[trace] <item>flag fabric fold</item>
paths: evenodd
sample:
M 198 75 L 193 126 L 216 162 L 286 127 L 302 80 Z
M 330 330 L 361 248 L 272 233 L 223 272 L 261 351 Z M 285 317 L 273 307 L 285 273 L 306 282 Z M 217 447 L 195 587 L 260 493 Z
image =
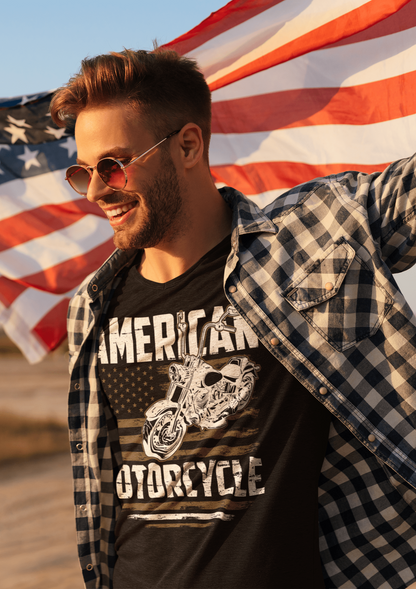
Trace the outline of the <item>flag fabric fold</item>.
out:
M 197 60 L 212 90 L 212 136 L 210 152 L 211 171 L 218 185 L 228 184 L 240 190 L 263 206 L 292 186 L 312 178 L 351 169 L 369 172 L 381 170 L 390 162 L 414 153 L 416 127 L 416 0 L 338 0 L 330 4 L 324 0 L 233 0 L 195 28 L 165 46 Z M 57 130 L 47 112 L 52 93 L 0 100 L 0 323 L 31 362 L 39 361 L 65 338 L 65 315 L 69 298 L 83 278 L 100 265 L 113 249 L 111 228 L 99 209 L 72 191 L 64 180 L 64 170 L 76 160 L 76 147 L 72 131 Z
M 321 0 L 299 0 L 295 3 L 288 0 L 258 2 L 258 0 L 249 0 L 244 2 L 237 0 L 228 4 L 192 31 L 167 45 L 181 53 L 191 55 L 197 60 L 212 91 L 279 64 L 324 47 L 367 29 L 390 16 L 407 4 L 409 0 L 338 0 L 330 4 Z M 218 25 L 212 26 L 214 20 Z

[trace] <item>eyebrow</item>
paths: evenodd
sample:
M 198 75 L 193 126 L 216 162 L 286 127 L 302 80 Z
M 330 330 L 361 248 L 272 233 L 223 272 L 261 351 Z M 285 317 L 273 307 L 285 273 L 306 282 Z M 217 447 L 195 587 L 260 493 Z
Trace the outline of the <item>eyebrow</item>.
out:
M 116 159 L 120 159 L 126 157 L 135 157 L 131 153 L 131 148 L 125 148 L 116 146 L 110 150 L 102 153 L 98 156 L 97 162 L 104 158 L 109 157 Z M 81 165 L 89 166 L 90 165 L 77 157 L 77 163 Z

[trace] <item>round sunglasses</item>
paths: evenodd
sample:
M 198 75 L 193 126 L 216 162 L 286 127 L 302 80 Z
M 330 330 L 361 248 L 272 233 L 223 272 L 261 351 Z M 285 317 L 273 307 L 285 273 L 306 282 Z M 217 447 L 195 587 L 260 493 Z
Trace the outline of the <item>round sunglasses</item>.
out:
M 127 184 L 128 180 L 126 169 L 168 139 L 177 134 L 181 130 L 175 130 L 149 149 L 125 165 L 115 158 L 107 157 L 102 159 L 94 166 L 89 166 L 78 164 L 70 166 L 67 170 L 65 179 L 76 192 L 84 196 L 87 196 L 88 187 L 95 169 L 102 181 L 111 189 L 115 191 L 123 190 Z

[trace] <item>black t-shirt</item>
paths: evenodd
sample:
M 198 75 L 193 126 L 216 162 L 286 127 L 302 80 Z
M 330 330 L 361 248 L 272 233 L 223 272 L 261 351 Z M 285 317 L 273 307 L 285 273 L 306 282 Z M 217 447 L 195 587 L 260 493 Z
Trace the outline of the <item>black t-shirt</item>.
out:
M 259 342 L 256 336 L 225 298 L 222 286 L 223 271 L 230 245 L 228 237 L 181 276 L 164 284 L 144 280 L 134 265 L 126 272 L 110 304 L 100 341 L 99 368 L 103 389 L 117 422 L 123 461 L 115 490 L 123 507 L 116 528 L 116 549 L 118 556 L 114 579 L 114 589 L 270 589 L 315 589 L 324 587 L 318 550 L 317 487 L 328 435 L 330 415 Z

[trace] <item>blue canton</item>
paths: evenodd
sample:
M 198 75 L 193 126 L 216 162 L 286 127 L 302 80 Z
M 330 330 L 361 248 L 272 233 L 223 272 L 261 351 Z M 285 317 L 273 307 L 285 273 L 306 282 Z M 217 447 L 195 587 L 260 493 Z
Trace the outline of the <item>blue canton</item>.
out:
M 0 100 L 0 184 L 19 179 L 24 179 L 34 176 L 39 176 L 46 173 L 65 169 L 76 162 L 76 146 L 74 136 L 74 125 L 70 124 L 66 129 L 57 127 L 52 121 L 49 111 L 50 103 L 53 91 L 39 94 Z

